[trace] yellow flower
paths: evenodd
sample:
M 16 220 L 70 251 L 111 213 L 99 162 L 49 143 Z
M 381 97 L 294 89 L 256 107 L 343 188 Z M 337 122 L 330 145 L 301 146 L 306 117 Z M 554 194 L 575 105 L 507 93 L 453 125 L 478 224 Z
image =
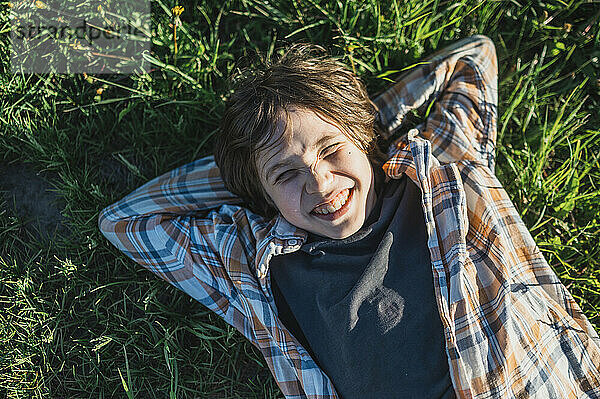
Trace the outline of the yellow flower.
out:
M 39 0 L 36 0 L 35 2 L 35 6 L 40 9 L 44 9 L 47 8 L 46 4 Z
M 97 89 L 96 92 L 97 95 L 101 95 L 102 94 L 104 89 L 101 87 Z
M 13 3 L 11 2 L 9 2 L 8 5 L 9 8 L 12 8 L 13 7 Z
M 184 7 L 180 6 L 176 6 L 171 9 L 173 15 L 176 17 L 180 16 L 183 12 L 184 11 Z
M 181 22 L 179 18 L 179 17 L 185 9 L 181 6 L 176 6 L 171 9 L 173 16 L 173 24 L 170 24 L 171 27 L 172 25 L 173 31 L 174 51 L 176 55 L 178 51 L 177 38 L 177 26 L 181 26 Z

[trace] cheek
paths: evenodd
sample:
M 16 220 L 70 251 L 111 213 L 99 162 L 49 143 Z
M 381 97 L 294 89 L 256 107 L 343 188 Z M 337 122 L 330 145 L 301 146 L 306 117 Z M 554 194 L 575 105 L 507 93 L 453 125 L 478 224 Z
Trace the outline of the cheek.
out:
M 287 218 L 298 217 L 301 213 L 301 192 L 296 184 L 287 184 L 276 190 L 273 190 L 272 197 L 279 211 Z
M 355 175 L 360 177 L 364 177 L 365 175 L 369 174 L 370 164 L 367 155 L 358 148 L 355 147 L 344 150 L 343 157 L 341 160 L 345 169 Z

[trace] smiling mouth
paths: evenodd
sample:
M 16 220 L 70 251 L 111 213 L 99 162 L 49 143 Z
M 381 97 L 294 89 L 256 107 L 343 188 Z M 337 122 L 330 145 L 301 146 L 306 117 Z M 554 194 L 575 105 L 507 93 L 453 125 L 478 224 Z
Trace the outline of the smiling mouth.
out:
M 330 203 L 320 205 L 311 211 L 311 214 L 322 219 L 330 221 L 338 218 L 345 214 L 348 210 L 354 193 L 354 187 L 349 189 L 345 189 L 340 192 L 333 201 L 329 202 Z

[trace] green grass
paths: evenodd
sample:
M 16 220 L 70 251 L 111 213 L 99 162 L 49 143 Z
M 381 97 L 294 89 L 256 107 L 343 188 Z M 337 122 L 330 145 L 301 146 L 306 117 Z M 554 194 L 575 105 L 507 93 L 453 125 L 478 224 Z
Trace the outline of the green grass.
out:
M 282 396 L 259 353 L 236 332 L 197 303 L 123 256 L 103 238 L 96 227 L 97 213 L 149 179 L 208 153 L 227 92 L 226 78 L 241 63 L 250 63 L 256 51 L 272 53 L 288 42 L 307 41 L 323 45 L 362 75 L 371 93 L 382 89 L 401 69 L 454 40 L 476 33 L 488 35 L 496 45 L 499 58 L 499 129 L 496 172 L 547 259 L 596 328 L 600 329 L 600 220 L 600 157 L 600 37 L 598 1 L 433 1 L 253 0 L 183 2 L 182 26 L 178 30 L 178 54 L 174 54 L 170 10 L 176 3 L 159 0 L 152 2 L 154 71 L 142 76 L 12 75 L 6 72 L 9 58 L 6 36 L 0 46 L 0 169 L 8 164 L 25 165 L 48 180 L 63 201 L 58 205 L 67 226 L 53 240 L 39 240 L 26 216 L 16 211 L 10 198 L 0 203 L 0 398 L 95 398 L 114 397 L 157 398 L 273 398 Z M 0 18 L 0 30 L 6 35 L 10 24 L 5 11 Z

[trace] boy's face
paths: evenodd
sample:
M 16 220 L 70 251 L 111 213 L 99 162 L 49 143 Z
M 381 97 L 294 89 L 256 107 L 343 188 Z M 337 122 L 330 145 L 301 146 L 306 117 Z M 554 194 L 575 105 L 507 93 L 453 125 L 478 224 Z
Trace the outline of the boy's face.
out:
M 350 141 L 342 131 L 332 122 L 309 110 L 290 106 L 287 128 L 279 140 L 285 124 L 282 120 L 276 133 L 258 157 L 257 166 L 263 187 L 285 219 L 297 227 L 319 235 L 335 239 L 346 238 L 360 229 L 375 203 L 374 177 L 372 168 L 366 154 Z

